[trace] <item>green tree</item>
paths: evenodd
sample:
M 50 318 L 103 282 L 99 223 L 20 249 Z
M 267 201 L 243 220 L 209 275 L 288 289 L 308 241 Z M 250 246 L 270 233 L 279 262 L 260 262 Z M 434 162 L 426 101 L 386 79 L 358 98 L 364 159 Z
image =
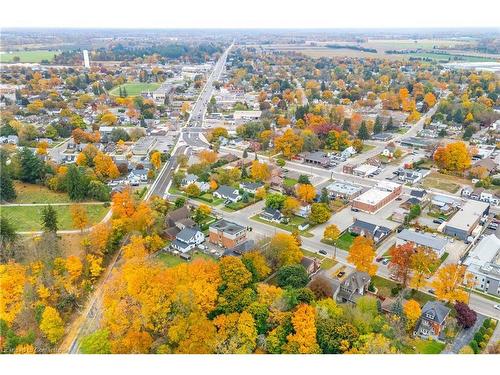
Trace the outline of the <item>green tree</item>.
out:
M 5 167 L 6 166 L 0 166 L 0 201 L 12 201 L 17 197 L 12 180 L 9 173 Z
M 14 247 L 17 242 L 18 238 L 15 228 L 10 220 L 4 216 L 0 216 L 0 242 L 1 246 L 0 251 L 0 261 L 4 263 L 10 259 L 14 259 Z
M 275 209 L 280 210 L 283 206 L 286 199 L 286 196 L 283 195 L 278 193 L 274 193 L 276 194 L 271 194 L 267 195 L 266 200 L 266 207 Z
M 20 167 L 20 178 L 23 182 L 34 183 L 43 178 L 45 171 L 45 167 L 44 162 L 35 155 L 31 150 L 27 148 L 23 148 L 19 153 Z
M 378 134 L 382 132 L 383 130 L 383 125 L 379 116 L 377 116 L 375 122 L 373 130 L 374 134 Z
M 45 206 L 42 212 L 42 225 L 45 232 L 57 232 L 58 228 L 58 222 L 57 213 L 54 208 L 50 205 L 46 206 Z
M 82 338 L 80 345 L 80 352 L 84 354 L 111 354 L 111 345 L 109 339 L 109 331 L 106 329 L 100 329 Z
M 311 212 L 309 216 L 309 221 L 313 224 L 321 224 L 326 222 L 330 219 L 331 215 L 331 212 L 327 205 L 323 203 L 313 203 L 311 206 Z
M 69 196 L 71 200 L 83 200 L 86 196 L 88 192 L 89 182 L 89 178 L 85 174 L 84 167 L 78 167 L 73 164 L 68 167 L 68 169 L 65 180 L 66 189 Z
M 357 134 L 357 137 L 362 140 L 366 140 L 370 138 L 370 136 L 365 122 L 363 121 L 361 124 Z
M 309 280 L 309 277 L 305 268 L 299 264 L 294 265 L 289 265 L 281 267 L 277 272 L 277 282 L 280 287 L 284 287 L 301 288 L 306 286 Z

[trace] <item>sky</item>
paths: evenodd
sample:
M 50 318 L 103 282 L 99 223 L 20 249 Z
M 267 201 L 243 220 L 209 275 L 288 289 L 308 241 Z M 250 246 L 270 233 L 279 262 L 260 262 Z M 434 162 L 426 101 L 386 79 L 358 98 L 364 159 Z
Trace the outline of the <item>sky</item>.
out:
M 476 3 L 469 0 L 340 0 L 209 0 L 119 0 L 6 0 L 2 2 L 0 17 L 0 27 L 117 28 L 377 28 L 496 27 L 500 28 L 500 0 L 482 0 Z

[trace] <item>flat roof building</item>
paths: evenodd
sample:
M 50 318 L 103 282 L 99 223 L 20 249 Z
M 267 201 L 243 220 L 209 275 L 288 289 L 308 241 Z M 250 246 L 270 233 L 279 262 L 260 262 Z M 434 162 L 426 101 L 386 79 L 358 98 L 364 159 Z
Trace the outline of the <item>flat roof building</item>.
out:
M 368 164 L 363 164 L 353 169 L 353 174 L 357 176 L 367 176 L 374 173 L 378 170 L 378 167 Z
M 474 287 L 482 291 L 496 296 L 500 296 L 500 239 L 495 234 L 491 234 L 483 238 L 479 243 L 469 254 L 463 264 L 467 267 L 467 271 L 473 275 L 475 283 Z
M 368 213 L 375 213 L 384 206 L 401 194 L 402 190 L 402 185 L 397 184 L 383 181 L 381 181 L 376 187 L 372 188 L 355 198 L 352 202 L 352 207 Z
M 331 196 L 335 198 L 352 199 L 356 197 L 362 193 L 363 187 L 345 182 L 340 181 L 336 181 L 325 187 Z
M 479 223 L 482 217 L 489 213 L 490 203 L 468 200 L 464 205 L 449 221 L 444 229 L 444 233 L 462 240 L 467 240 Z
M 413 231 L 405 229 L 396 235 L 396 244 L 400 245 L 411 242 L 416 246 L 420 246 L 425 247 L 431 249 L 435 251 L 437 256 L 440 257 L 444 254 L 448 242 L 445 238 L 435 237 L 431 236 L 433 235 Z

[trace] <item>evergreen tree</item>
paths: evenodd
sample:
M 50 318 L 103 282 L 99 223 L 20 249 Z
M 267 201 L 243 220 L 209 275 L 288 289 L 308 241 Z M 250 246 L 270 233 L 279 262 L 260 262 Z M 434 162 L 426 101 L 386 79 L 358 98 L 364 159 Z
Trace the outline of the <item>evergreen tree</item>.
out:
M 44 176 L 45 168 L 43 161 L 38 158 L 31 150 L 25 147 L 21 150 L 19 155 L 21 168 L 20 175 L 20 179 L 24 182 L 35 183 Z
M 362 140 L 366 140 L 370 138 L 370 136 L 365 122 L 363 121 L 361 124 L 357 134 L 358 138 Z
M 11 201 L 15 199 L 17 195 L 16 194 L 11 177 L 10 176 L 10 175 L 4 166 L 0 166 L 0 201 Z
M 321 192 L 320 201 L 322 203 L 328 204 L 330 200 L 328 190 L 326 188 L 322 188 Z
M 386 126 L 386 130 L 393 130 L 394 128 L 393 120 L 392 116 L 391 116 L 388 121 L 387 125 Z
M 89 183 L 89 178 L 84 174 L 83 168 L 72 165 L 68 169 L 65 182 L 67 192 L 71 200 L 82 200 L 86 197 L 88 189 Z
M 122 97 L 123 97 L 123 93 L 121 85 L 119 88 L 119 96 Z
M 10 259 L 14 259 L 14 251 L 15 245 L 18 239 L 18 235 L 15 229 L 10 220 L 6 217 L 2 216 L 0 219 L 0 262 L 6 262 Z
M 243 157 L 244 159 L 248 158 L 248 152 L 246 148 L 243 152 Z
M 383 130 L 383 126 L 381 120 L 379 116 L 377 116 L 375 122 L 373 132 L 374 130 L 374 134 L 378 134 L 382 132 Z
M 123 97 L 128 97 L 128 94 L 126 89 L 124 86 L 123 91 Z
M 45 232 L 57 232 L 58 228 L 58 223 L 57 214 L 54 208 L 50 205 L 49 205 L 45 207 L 44 208 L 42 212 L 42 225 Z
M 347 131 L 351 130 L 350 129 L 351 122 L 350 119 L 346 118 L 345 118 L 343 122 L 342 129 L 342 130 Z

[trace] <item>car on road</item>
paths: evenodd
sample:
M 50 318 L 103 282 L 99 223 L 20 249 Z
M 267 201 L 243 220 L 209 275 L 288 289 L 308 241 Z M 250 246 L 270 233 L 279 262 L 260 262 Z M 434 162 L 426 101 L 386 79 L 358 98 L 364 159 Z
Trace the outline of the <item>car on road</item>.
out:
M 386 265 L 391 261 L 387 258 L 384 259 L 380 262 L 384 265 Z
M 500 310 L 500 304 L 496 304 L 492 306 L 496 309 L 499 310 Z
M 493 222 L 489 224 L 487 228 L 492 230 L 496 230 L 498 228 L 498 224 L 497 223 L 493 223 Z
M 437 218 L 439 219 L 435 219 L 434 218 L 433 223 L 437 224 L 441 224 L 445 221 L 444 220 Z
M 320 251 L 319 249 L 319 254 L 326 255 L 327 255 L 327 251 L 322 249 Z
M 400 201 L 403 199 L 401 197 L 397 197 L 396 200 L 396 201 Z
M 435 291 L 433 289 L 429 289 L 428 292 L 429 293 L 433 295 L 435 294 Z
M 351 207 L 351 211 L 355 212 L 359 212 L 361 210 L 357 209 L 359 208 Z

